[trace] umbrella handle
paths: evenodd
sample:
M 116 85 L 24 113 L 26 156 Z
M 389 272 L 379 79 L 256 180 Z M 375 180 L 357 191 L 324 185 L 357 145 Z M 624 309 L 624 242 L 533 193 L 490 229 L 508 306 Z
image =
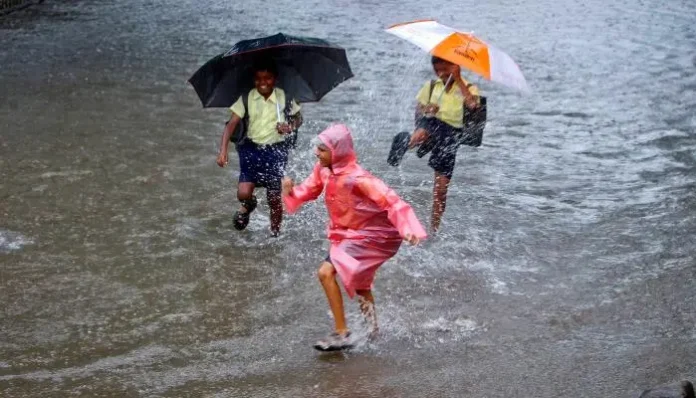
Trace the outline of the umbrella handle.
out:
M 450 74 L 444 86 L 444 87 L 443 91 L 439 94 L 437 101 L 437 104 L 439 107 L 441 99 L 448 86 L 452 80 L 454 75 Z
M 277 122 L 280 123 L 281 123 L 281 115 L 279 102 L 279 98 L 276 90 L 274 88 L 274 90 L 276 97 L 276 104 Z
M 447 85 L 449 85 L 453 78 L 453 76 L 454 75 L 450 74 L 446 82 L 443 90 L 439 95 L 436 102 L 437 105 L 440 106 L 441 99 L 445 91 L 446 91 Z M 425 116 L 428 118 L 430 118 L 434 117 L 434 114 L 426 114 Z
M 280 107 L 278 102 L 276 102 L 276 106 L 277 120 L 280 124 L 282 122 L 281 120 Z M 277 100 L 277 97 L 276 98 Z

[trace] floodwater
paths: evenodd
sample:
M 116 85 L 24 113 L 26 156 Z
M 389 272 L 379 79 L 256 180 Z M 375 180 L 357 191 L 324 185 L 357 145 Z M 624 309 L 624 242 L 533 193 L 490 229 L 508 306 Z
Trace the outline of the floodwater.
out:
M 56 396 L 259 397 L 632 397 L 655 384 L 696 377 L 696 2 L 690 1 L 492 1 L 488 2 L 414 1 L 151 1 L 53 0 L 0 18 L 0 395 L 10 397 Z M 324 37 L 346 48 L 355 76 L 317 103 L 304 104 L 305 127 L 287 173 L 301 180 L 313 166 L 310 139 L 334 120 L 352 127 L 361 164 L 393 186 L 428 223 L 432 175 L 424 160 L 409 155 L 398 169 L 385 162 L 392 134 L 411 128 L 416 90 L 432 75 L 428 57 L 417 48 L 383 32 L 389 24 L 428 17 L 476 33 L 510 54 L 520 65 L 533 91 L 525 96 L 470 76 L 489 98 L 489 120 L 482 148 L 461 148 L 441 234 L 417 248 L 405 247 L 378 272 L 375 291 L 382 330 L 380 339 L 345 354 L 319 355 L 310 345 L 333 324 L 314 270 L 325 255 L 325 210 L 319 201 L 286 220 L 281 238 L 269 239 L 267 207 L 263 199 L 246 232 L 234 231 L 236 156 L 232 150 L 230 167 L 221 170 L 214 161 L 227 110 L 202 108 L 187 79 L 201 63 L 244 38 L 278 33 Z M 347 302 L 349 320 L 359 336 L 362 332 L 356 302 Z

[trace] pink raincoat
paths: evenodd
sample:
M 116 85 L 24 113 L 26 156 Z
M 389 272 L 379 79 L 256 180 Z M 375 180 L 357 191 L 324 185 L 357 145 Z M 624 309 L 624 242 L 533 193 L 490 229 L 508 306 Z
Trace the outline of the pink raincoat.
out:
M 331 261 L 342 281 L 348 295 L 352 298 L 355 294 L 355 290 L 371 289 L 376 270 L 386 261 L 395 255 L 401 244 L 403 236 L 412 235 L 422 240 L 427 236 L 423 227 L 416 217 L 412 208 L 379 179 L 375 177 L 358 165 L 349 128 L 344 125 L 338 124 L 329 127 L 318 136 L 319 140 L 330 149 L 332 156 L 332 168 L 326 168 L 317 163 L 309 177 L 283 198 L 288 213 L 295 213 L 303 203 L 315 199 L 324 191 L 326 204 L 330 220 L 328 227 L 328 237 L 331 243 L 329 253 Z

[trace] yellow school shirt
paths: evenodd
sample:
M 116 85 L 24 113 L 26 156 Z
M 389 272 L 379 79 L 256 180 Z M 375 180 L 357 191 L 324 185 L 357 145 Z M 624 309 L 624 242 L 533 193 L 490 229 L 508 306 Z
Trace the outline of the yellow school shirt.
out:
M 249 124 L 247 132 L 247 137 L 257 144 L 262 145 L 272 144 L 280 142 L 284 140 L 286 136 L 279 134 L 276 127 L 278 122 L 276 104 L 279 104 L 282 121 L 284 118 L 284 110 L 286 101 L 284 91 L 276 87 L 267 100 L 255 88 L 250 91 L 248 96 L 249 118 Z M 245 116 L 246 112 L 241 96 L 230 108 L 232 112 L 241 118 Z M 293 99 L 291 103 L 290 115 L 296 115 L 301 109 L 298 103 Z
M 454 83 L 448 92 L 444 93 L 438 104 L 437 101 L 441 93 L 444 91 L 445 85 L 441 79 L 437 79 L 433 87 L 432 94 L 429 99 L 430 81 L 426 82 L 417 94 L 416 98 L 422 106 L 431 103 L 439 105 L 439 110 L 435 116 L 438 119 L 456 128 L 463 128 L 463 107 L 464 98 L 458 85 Z M 479 96 L 479 91 L 477 87 L 473 85 L 469 87 L 470 93 L 475 96 Z M 462 79 L 465 84 L 469 84 L 466 80 Z

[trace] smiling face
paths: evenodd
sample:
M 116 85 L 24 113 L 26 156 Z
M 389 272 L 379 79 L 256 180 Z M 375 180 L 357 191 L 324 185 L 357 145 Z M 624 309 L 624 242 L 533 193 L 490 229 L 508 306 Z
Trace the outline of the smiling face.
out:
M 320 163 L 324 167 L 331 167 L 332 163 L 332 154 L 328 147 L 323 144 L 318 144 L 315 149 L 315 153 Z
M 257 70 L 254 75 L 254 81 L 255 87 L 259 93 L 265 97 L 268 97 L 273 91 L 275 86 L 276 78 L 274 74 L 270 71 L 264 70 Z

